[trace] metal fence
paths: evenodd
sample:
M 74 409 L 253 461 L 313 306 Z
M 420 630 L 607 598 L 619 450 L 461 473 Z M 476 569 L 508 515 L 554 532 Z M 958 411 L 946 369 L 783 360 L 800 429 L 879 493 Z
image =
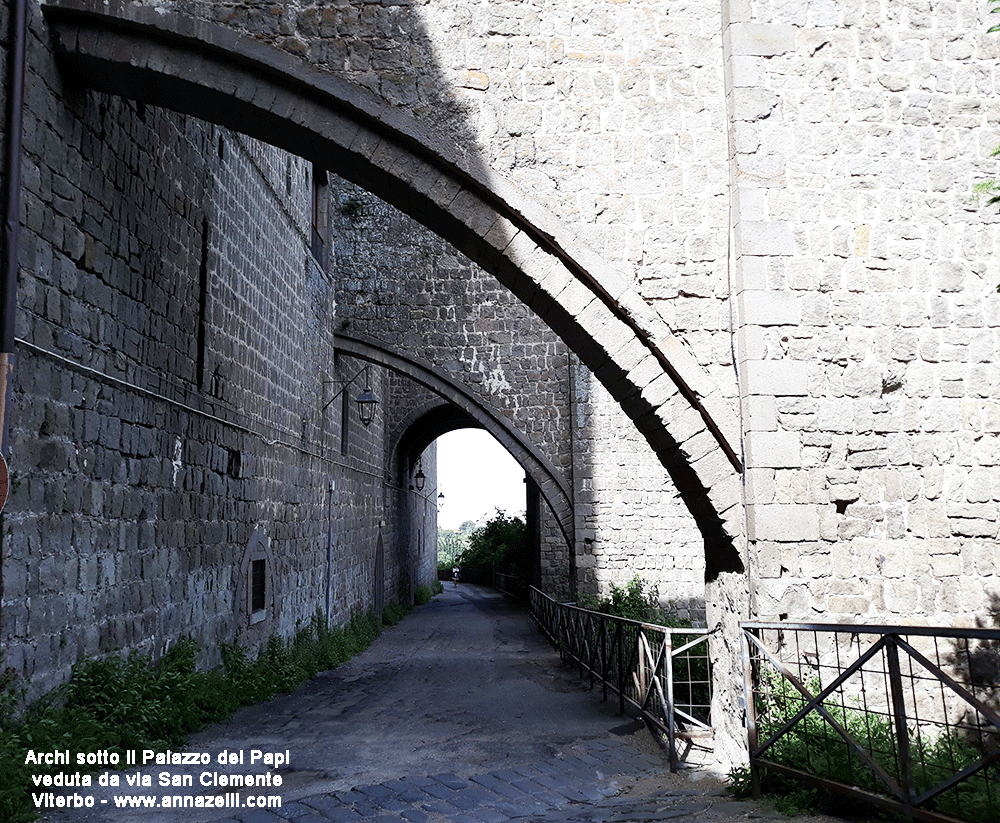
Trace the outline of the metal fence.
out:
M 934 821 L 986 821 L 1000 818 L 1000 634 L 1000 630 L 781 623 L 744 623 L 747 682 L 747 717 L 752 778 L 757 795 L 762 781 L 792 780 L 847 795 L 903 814 L 907 819 Z
M 706 629 L 665 627 L 609 615 L 558 602 L 532 586 L 530 593 L 532 618 L 565 660 L 577 661 L 582 677 L 590 676 L 592 686 L 600 680 L 605 701 L 610 690 L 619 696 L 619 711 L 623 713 L 627 702 L 666 736 L 672 771 L 679 765 L 678 740 L 712 736 L 710 717 L 711 682 Z
M 529 589 L 529 585 L 524 579 L 518 576 L 494 572 L 493 577 L 493 587 L 503 593 L 522 601 L 528 599 Z

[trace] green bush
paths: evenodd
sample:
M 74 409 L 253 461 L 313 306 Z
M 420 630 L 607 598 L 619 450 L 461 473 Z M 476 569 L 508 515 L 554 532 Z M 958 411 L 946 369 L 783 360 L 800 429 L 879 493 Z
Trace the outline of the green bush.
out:
M 397 603 L 391 603 L 383 610 L 382 621 L 385 626 L 393 626 L 400 622 L 406 615 L 410 609 Z
M 611 583 L 609 595 L 603 598 L 585 594 L 578 599 L 581 607 L 611 615 L 673 628 L 691 628 L 691 620 L 678 618 L 676 614 L 660 605 L 657 588 L 653 586 L 647 591 L 645 582 L 639 575 L 635 575 L 623 588 Z
M 831 781 L 882 795 L 888 795 L 888 790 L 872 769 L 858 757 L 839 734 L 817 712 L 812 711 L 797 722 L 763 754 L 767 759 Z M 932 740 L 911 731 L 910 743 L 913 777 L 918 796 L 981 757 L 981 753 L 959 736 L 944 734 Z M 890 775 L 897 776 L 895 728 L 891 718 L 885 714 L 845 706 L 828 699 L 822 705 L 840 726 Z M 790 814 L 821 811 L 837 815 L 871 813 L 864 803 L 805 785 L 794 778 L 762 769 L 761 788 L 778 810 Z M 990 766 L 934 799 L 932 810 L 966 820 L 985 820 L 988 814 L 995 814 L 1000 803 L 995 766 Z M 765 681 L 758 707 L 759 740 L 767 740 L 806 704 L 801 694 L 787 681 L 776 674 Z M 749 767 L 732 770 L 729 776 L 729 790 L 738 796 L 749 796 L 751 789 Z M 814 694 L 820 690 L 819 682 L 813 681 L 806 686 Z
M 203 726 L 226 718 L 239 708 L 268 699 L 279 692 L 290 692 L 322 670 L 331 669 L 367 648 L 381 633 L 383 618 L 375 614 L 357 615 L 344 627 L 328 627 L 319 610 L 308 623 L 299 626 L 290 642 L 273 635 L 253 660 L 240 647 L 225 643 L 220 649 L 223 666 L 209 671 L 196 671 L 195 664 L 198 647 L 193 639 L 183 638 L 157 661 L 136 652 L 77 662 L 67 683 L 17 713 L 23 694 L 8 674 L 0 683 L 0 820 L 21 823 L 36 819 L 31 796 L 31 774 L 56 773 L 63 767 L 25 766 L 26 750 L 51 751 L 67 749 L 78 752 L 105 750 L 121 754 L 127 749 L 161 749 L 179 747 L 190 733 Z
M 517 517 L 510 517 L 497 509 L 496 514 L 483 526 L 474 530 L 468 537 L 468 546 L 457 558 L 458 565 L 476 568 L 491 568 L 502 573 L 518 576 L 525 567 L 526 533 L 524 521 Z
M 645 582 L 636 574 L 623 589 L 612 583 L 609 595 L 603 599 L 590 595 L 581 595 L 579 605 L 583 608 L 617 617 L 649 623 L 670 628 L 691 628 L 691 622 L 661 607 L 655 586 L 647 592 Z M 675 704 L 685 712 L 705 723 L 709 723 L 711 688 L 710 665 L 707 655 L 707 646 L 702 645 L 672 658 Z M 696 640 L 701 635 L 674 633 L 672 639 L 674 648 L 678 648 Z
M 415 590 L 414 601 L 415 605 L 419 606 L 428 603 L 433 597 L 435 593 L 430 586 L 422 585 Z
M 604 598 L 600 598 L 590 595 L 583 595 L 580 599 L 581 606 L 590 610 L 628 619 L 642 621 L 649 619 L 651 609 L 650 598 L 644 590 L 644 582 L 637 574 L 622 589 L 612 582 L 610 589 L 610 594 Z

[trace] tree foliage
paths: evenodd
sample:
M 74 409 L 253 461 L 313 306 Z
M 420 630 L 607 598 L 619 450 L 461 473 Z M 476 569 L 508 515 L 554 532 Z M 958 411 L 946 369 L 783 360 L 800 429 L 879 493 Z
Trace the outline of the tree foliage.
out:
M 437 545 L 438 568 L 450 570 L 457 561 L 460 555 L 468 548 L 470 535 L 477 528 L 474 520 L 466 520 L 456 529 L 438 528 Z
M 439 528 L 437 542 L 437 555 L 439 568 L 450 568 L 467 547 L 468 543 L 468 535 L 458 531 Z
M 519 517 L 511 517 L 497 509 L 495 515 L 483 526 L 473 531 L 468 540 L 468 547 L 458 557 L 458 565 L 476 567 L 488 567 L 507 574 L 517 574 L 525 569 L 526 531 L 524 522 Z

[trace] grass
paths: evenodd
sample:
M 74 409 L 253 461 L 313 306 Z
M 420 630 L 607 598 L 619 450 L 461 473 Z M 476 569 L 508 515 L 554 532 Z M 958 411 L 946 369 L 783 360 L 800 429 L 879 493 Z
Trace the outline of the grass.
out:
M 880 795 L 889 793 L 873 770 L 851 751 L 845 742 L 817 712 L 809 712 L 763 754 L 769 760 L 832 781 Z M 761 776 L 763 793 L 779 811 L 789 814 L 825 812 L 837 815 L 862 814 L 892 820 L 892 813 L 866 806 L 863 802 L 815 788 L 778 773 L 764 770 Z M 916 795 L 920 795 L 981 757 L 982 752 L 958 734 L 943 734 L 933 739 L 911 732 L 910 746 Z M 889 775 L 897 776 L 895 728 L 889 715 L 841 705 L 831 700 L 824 702 L 824 708 Z M 991 766 L 935 798 L 927 807 L 960 820 L 976 821 L 993 819 L 1000 804 L 996 768 Z M 804 705 L 803 698 L 788 682 L 775 677 L 765 684 L 758 709 L 759 740 L 766 740 Z M 730 790 L 739 797 L 751 795 L 750 768 L 734 769 L 729 776 Z M 815 681 L 807 686 L 814 695 L 820 688 Z
M 435 580 L 431 586 L 422 585 L 418 587 L 415 593 L 414 602 L 417 606 L 423 605 L 430 601 L 434 596 L 443 592 L 443 585 L 439 580 Z
M 221 645 L 222 667 L 199 672 L 195 665 L 199 645 L 191 638 L 183 638 L 157 661 L 138 653 L 82 660 L 74 666 L 68 682 L 18 712 L 22 694 L 10 673 L 0 679 L 0 818 L 9 823 L 26 823 L 37 817 L 30 793 L 35 788 L 31 775 L 82 772 L 87 768 L 29 765 L 25 763 L 27 752 L 70 751 L 73 758 L 78 753 L 105 751 L 122 756 L 127 749 L 166 749 L 181 746 L 189 734 L 206 725 L 226 719 L 238 709 L 292 691 L 319 672 L 331 669 L 367 648 L 378 637 L 384 626 L 395 625 L 413 608 L 391 603 L 382 614 L 358 615 L 343 627 L 329 627 L 319 611 L 288 640 L 273 635 L 253 659 L 237 645 Z M 425 603 L 436 593 L 429 587 L 419 587 L 416 600 Z

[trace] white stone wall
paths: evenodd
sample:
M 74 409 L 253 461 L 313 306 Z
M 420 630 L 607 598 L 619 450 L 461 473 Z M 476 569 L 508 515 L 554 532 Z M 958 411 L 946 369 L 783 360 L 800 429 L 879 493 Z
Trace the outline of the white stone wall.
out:
M 420 19 L 445 90 L 434 92 L 458 101 L 480 157 L 569 224 L 579 226 L 586 243 L 632 280 L 736 405 L 736 383 L 732 360 L 727 259 L 728 179 L 721 15 L 716 2 L 606 2 L 514 4 L 437 2 L 420 6 Z M 596 380 L 581 372 L 576 375 L 573 478 L 576 508 L 576 564 L 579 592 L 606 594 L 612 583 L 623 586 L 637 573 L 683 616 L 704 619 L 704 544 L 664 468 L 629 421 Z M 546 557 L 555 583 L 563 561 Z
M 662 606 L 678 616 L 702 624 L 705 616 L 705 571 L 704 540 L 665 470 L 611 397 L 584 367 L 574 367 L 574 478 L 576 486 L 577 572 L 580 593 L 607 596 L 612 585 L 624 588 L 637 575 L 643 582 L 646 593 L 656 592 Z
M 341 32 L 355 43 L 336 59 L 315 49 L 311 58 L 418 113 L 450 107 L 440 126 L 462 136 L 462 144 L 584 233 L 588 243 L 634 281 L 723 389 L 738 400 L 745 436 L 748 567 L 758 616 L 960 623 L 986 608 L 992 584 L 1000 478 L 996 466 L 1000 378 L 995 370 L 998 314 L 995 211 L 973 200 L 972 185 L 995 172 L 989 153 L 1000 141 L 995 83 L 999 38 L 989 34 L 986 0 L 968 3 L 800 2 L 505 4 L 434 1 L 409 10 L 381 10 L 384 21 L 417 23 L 406 47 L 391 54 L 360 48 L 373 37 L 349 9 L 328 12 L 325 29 L 297 28 L 304 42 Z M 600 507 L 631 494 L 629 480 L 610 467 L 588 518 L 605 511 L 604 532 L 627 533 L 620 512 Z M 621 428 L 610 424 L 595 434 L 594 452 L 615 463 Z
M 728 302 L 727 237 L 729 202 L 721 12 L 718 0 L 631 0 L 627 3 L 590 0 L 519 3 L 488 0 L 424 0 L 414 3 L 319 3 L 303 0 L 280 4 L 225 0 L 185 2 L 155 0 L 155 6 L 183 8 L 182 12 L 246 32 L 371 91 L 415 117 L 419 125 L 466 155 L 469 167 L 497 171 L 571 227 L 580 228 L 579 238 L 634 283 L 735 403 Z
M 989 153 L 1000 141 L 996 79 L 1000 40 L 986 32 L 990 22 L 986 3 L 733 2 L 726 4 L 725 37 L 733 199 L 733 272 L 741 398 L 747 461 L 746 491 L 754 609 L 760 617 L 965 625 L 987 614 L 990 599 L 1000 588 L 996 573 L 1000 458 L 1000 371 L 996 364 L 1000 311 L 997 212 L 974 199 L 973 185 L 997 172 Z
M 726 393 L 735 397 L 729 327 L 726 227 L 728 222 L 726 120 L 719 4 L 713 0 L 605 2 L 514 4 L 483 1 L 454 3 L 440 1 L 423 6 L 421 14 L 451 94 L 462 104 L 484 160 L 569 224 L 581 227 L 587 244 L 638 285 L 641 294 L 658 310 Z

